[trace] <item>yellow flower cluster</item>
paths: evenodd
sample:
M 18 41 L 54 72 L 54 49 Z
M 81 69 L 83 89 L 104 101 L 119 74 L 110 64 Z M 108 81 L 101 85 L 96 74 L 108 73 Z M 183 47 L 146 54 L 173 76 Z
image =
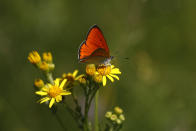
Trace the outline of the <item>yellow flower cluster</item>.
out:
M 122 124 L 125 119 L 124 115 L 123 114 L 123 110 L 119 107 L 115 107 L 114 110 L 114 112 L 110 111 L 106 112 L 105 116 L 108 120 L 114 124 L 118 124 L 118 125 Z
M 86 67 L 86 73 L 91 76 L 92 76 L 95 81 L 95 82 L 100 83 L 102 82 L 103 86 L 106 86 L 107 79 L 106 79 L 107 77 L 110 81 L 114 82 L 114 78 L 118 80 L 119 80 L 119 77 L 115 74 L 121 74 L 120 70 L 118 69 L 120 68 L 115 68 L 115 66 L 113 65 L 106 65 L 102 64 L 97 66 L 97 67 L 93 64 L 88 64 Z
M 52 59 L 52 54 L 49 52 L 44 52 L 42 56 L 43 60 L 43 62 L 38 52 L 36 51 L 32 51 L 31 53 L 30 51 L 28 58 L 29 62 L 35 65 L 37 66 L 35 67 L 37 67 L 43 71 L 48 72 L 54 70 L 55 65 L 54 65 L 52 61 L 53 57 Z
M 66 95 L 70 95 L 71 93 L 72 92 L 68 91 L 69 89 L 73 87 L 73 86 L 77 81 L 84 84 L 86 83 L 86 80 L 84 75 L 81 75 L 77 76 L 78 72 L 78 70 L 76 70 L 72 73 L 63 74 L 62 77 L 63 78 L 58 78 L 55 80 L 53 80 L 51 72 L 54 68 L 53 60 L 52 55 L 50 52 L 43 52 L 42 59 L 37 51 L 33 51 L 29 53 L 28 58 L 29 62 L 33 64 L 39 69 L 45 72 L 46 74 L 46 76 L 50 83 L 46 83 L 46 85 L 42 79 L 36 79 L 34 82 L 34 86 L 37 87 L 38 91 L 37 91 L 34 93 L 42 97 L 39 101 L 40 104 L 46 102 L 50 101 L 49 104 L 49 108 L 51 108 L 56 101 L 57 103 L 62 101 L 62 97 Z
M 49 52 L 44 52 L 41 58 L 37 51 L 33 51 L 29 53 L 28 58 L 29 62 L 36 66 L 39 69 L 45 72 L 45 74 L 49 82 L 45 84 L 43 80 L 39 79 L 36 79 L 34 83 L 34 87 L 35 85 L 39 90 L 34 93 L 36 94 L 43 97 L 39 102 L 42 103 L 49 101 L 49 108 L 51 108 L 55 102 L 59 102 L 62 101 L 62 96 L 69 95 L 72 93 L 68 90 L 78 83 L 83 84 L 85 84 L 90 83 L 91 79 L 89 76 L 91 76 L 94 81 L 98 83 L 102 83 L 104 87 L 105 86 L 106 86 L 107 79 L 108 79 L 113 82 L 114 82 L 114 78 L 118 80 L 119 80 L 118 74 L 121 74 L 120 70 L 113 65 L 109 65 L 101 64 L 97 66 L 94 64 L 87 64 L 86 67 L 86 74 L 88 75 L 83 74 L 78 76 L 78 70 L 74 70 L 74 72 L 72 73 L 63 73 L 61 78 L 57 78 L 56 80 L 53 80 L 51 71 L 54 70 L 55 64 L 54 66 L 52 54 Z M 121 109 L 116 107 L 114 111 L 118 114 L 122 114 L 122 110 Z M 114 114 L 112 114 L 110 119 L 112 120 L 116 119 Z

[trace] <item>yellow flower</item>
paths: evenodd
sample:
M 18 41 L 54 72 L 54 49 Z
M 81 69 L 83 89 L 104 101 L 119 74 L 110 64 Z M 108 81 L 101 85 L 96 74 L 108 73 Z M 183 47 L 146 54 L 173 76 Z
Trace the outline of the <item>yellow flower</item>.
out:
M 124 115 L 122 113 L 119 117 L 120 120 L 124 121 L 125 119 Z
M 49 106 L 49 108 L 51 108 L 55 102 L 56 101 L 57 103 L 61 101 L 62 101 L 62 96 L 69 95 L 72 93 L 68 91 L 63 89 L 64 86 L 67 81 L 65 78 L 60 84 L 60 80 L 62 80 L 57 78 L 58 79 L 54 80 L 54 85 L 48 83 L 47 86 L 43 87 L 40 91 L 36 91 L 35 94 L 42 96 L 46 96 L 41 99 L 40 100 L 40 104 L 46 102 L 46 101 L 50 101 Z
M 78 70 L 74 70 L 74 72 L 73 73 L 69 73 L 65 74 L 65 73 L 62 75 L 63 79 L 67 79 L 67 84 L 71 85 L 72 87 L 72 84 L 82 76 L 82 75 L 77 76 L 78 72 Z
M 38 52 L 37 51 L 33 51 L 29 53 L 28 60 L 33 64 L 37 64 L 41 62 L 41 58 Z
M 118 114 L 122 114 L 123 112 L 123 111 L 120 107 L 116 106 L 114 109 L 115 113 Z
M 86 67 L 86 73 L 91 76 L 93 76 L 96 72 L 96 68 L 94 64 L 88 64 Z
M 112 114 L 110 117 L 111 120 L 114 121 L 117 119 L 117 115 L 116 114 Z
M 40 88 L 44 87 L 44 83 L 42 79 L 37 79 L 34 81 L 34 85 L 39 88 Z
M 51 52 L 44 52 L 43 55 L 43 60 L 49 63 L 52 63 L 52 59 L 53 61 L 52 56 Z
M 114 65 L 99 65 L 97 69 L 96 75 L 97 74 L 98 74 L 102 75 L 103 79 L 102 77 L 103 86 L 107 85 L 106 84 L 106 77 L 112 81 L 113 83 L 114 81 L 113 77 L 114 78 L 118 80 L 119 80 L 119 77 L 115 74 L 121 74 L 120 70 L 118 69 L 120 68 L 115 68 Z
M 40 64 L 40 67 L 39 68 L 43 71 L 49 71 L 49 64 L 44 61 Z

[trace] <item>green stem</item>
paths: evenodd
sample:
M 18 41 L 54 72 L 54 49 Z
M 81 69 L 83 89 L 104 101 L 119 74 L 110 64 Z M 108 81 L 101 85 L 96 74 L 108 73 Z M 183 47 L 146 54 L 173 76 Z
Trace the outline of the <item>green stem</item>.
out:
M 98 91 L 99 87 L 97 88 L 93 90 L 95 91 L 93 91 L 91 96 L 89 100 L 89 106 L 90 106 L 92 101 L 95 96 L 97 91 Z
M 94 116 L 95 114 L 95 126 L 94 124 L 95 128 L 94 126 L 95 130 L 95 131 L 99 131 L 99 127 L 98 116 L 98 100 L 99 94 L 99 90 L 97 90 L 95 97 L 95 111 Z
M 71 115 L 73 118 L 77 123 L 79 128 L 82 129 L 83 129 L 82 120 L 82 114 L 80 113 L 81 114 L 77 114 L 77 112 L 76 112 L 71 108 L 68 106 L 67 107 L 67 103 L 64 101 L 63 105 Z
M 48 82 L 51 82 L 49 83 L 54 84 L 53 77 L 52 78 L 52 73 L 47 72 L 46 75 Z
M 89 94 L 87 93 L 85 101 L 85 106 L 84 119 L 84 130 L 87 131 L 89 130 L 88 117 L 89 105 L 88 104 Z

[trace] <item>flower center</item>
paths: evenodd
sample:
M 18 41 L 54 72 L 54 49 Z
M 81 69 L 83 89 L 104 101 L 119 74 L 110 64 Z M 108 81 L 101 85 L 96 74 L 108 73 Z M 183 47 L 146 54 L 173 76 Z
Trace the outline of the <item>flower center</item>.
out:
M 111 70 L 111 66 L 110 65 L 106 66 L 105 65 L 102 65 L 98 66 L 97 70 L 99 73 L 100 74 L 103 76 L 110 74 Z
M 60 95 L 61 91 L 62 93 L 62 88 L 61 90 L 58 86 L 52 86 L 49 90 L 48 94 L 50 94 L 48 95 L 54 98 L 59 95 Z

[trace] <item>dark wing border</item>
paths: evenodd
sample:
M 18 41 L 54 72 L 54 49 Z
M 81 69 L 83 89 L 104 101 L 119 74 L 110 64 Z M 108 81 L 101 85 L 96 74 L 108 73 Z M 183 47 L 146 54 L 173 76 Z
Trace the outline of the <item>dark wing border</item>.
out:
M 82 42 L 79 47 L 78 52 L 78 60 L 80 61 L 81 60 L 80 57 L 81 56 L 80 53 L 82 51 L 80 51 L 83 44 L 86 44 L 86 40 Z

